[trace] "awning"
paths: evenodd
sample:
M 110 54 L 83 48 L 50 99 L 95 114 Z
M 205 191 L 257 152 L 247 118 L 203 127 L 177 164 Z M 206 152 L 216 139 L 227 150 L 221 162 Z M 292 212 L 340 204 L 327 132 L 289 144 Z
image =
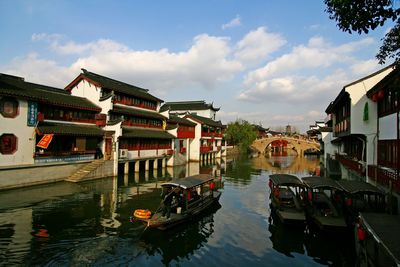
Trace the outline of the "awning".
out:
M 180 187 L 184 189 L 190 188 L 193 187 L 206 183 L 209 181 L 213 180 L 213 177 L 210 175 L 204 174 L 201 174 L 197 175 L 191 176 L 184 178 L 177 178 L 165 183 L 162 183 L 161 186 L 169 186 Z
M 305 186 L 303 182 L 300 179 L 293 175 L 287 174 L 273 174 L 269 176 L 271 177 L 270 178 L 275 185 L 286 185 L 301 186 Z
M 155 139 L 174 139 L 175 137 L 167 132 L 162 130 L 154 129 L 146 129 L 129 127 L 124 127 L 123 130 L 122 138 L 145 138 L 150 139 L 148 138 Z
M 93 125 L 85 125 L 57 123 L 52 123 L 46 122 L 39 125 L 38 125 L 37 129 L 40 135 L 45 134 L 65 135 L 76 136 L 102 136 L 104 135 L 104 131 L 100 128 L 97 126 Z
M 311 176 L 309 177 L 303 177 L 302 180 L 305 185 L 310 188 L 313 189 L 322 188 L 320 189 L 327 188 L 331 188 L 339 190 L 343 190 L 343 189 L 335 180 L 328 178 L 321 177 L 315 176 Z

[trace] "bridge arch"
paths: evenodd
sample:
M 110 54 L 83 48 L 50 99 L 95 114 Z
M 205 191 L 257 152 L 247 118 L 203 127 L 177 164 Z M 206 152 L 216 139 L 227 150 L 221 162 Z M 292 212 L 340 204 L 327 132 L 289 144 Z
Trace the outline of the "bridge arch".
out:
M 320 151 L 320 144 L 317 142 L 309 140 L 282 136 L 277 136 L 273 137 L 269 137 L 255 140 L 251 146 L 260 152 L 258 153 L 265 154 L 266 148 L 272 144 L 273 143 L 279 142 L 283 143 L 290 144 L 295 151 L 296 151 L 298 156 L 303 157 L 304 155 L 304 151 L 311 149 L 315 150 Z

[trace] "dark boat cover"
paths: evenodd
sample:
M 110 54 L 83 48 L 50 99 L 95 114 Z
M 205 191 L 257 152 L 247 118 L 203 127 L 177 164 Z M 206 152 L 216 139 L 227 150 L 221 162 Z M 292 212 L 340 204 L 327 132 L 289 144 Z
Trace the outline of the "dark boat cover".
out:
M 321 188 L 332 188 L 340 190 L 343 190 L 343 188 L 334 180 L 333 179 L 316 176 L 311 176 L 307 177 L 303 177 L 302 180 L 304 184 L 308 187 L 312 189 Z
M 338 182 L 341 187 L 348 193 L 352 194 L 359 193 L 368 193 L 379 194 L 383 194 L 383 192 L 373 185 L 369 183 L 363 181 L 349 180 L 339 180 Z
M 300 179 L 293 175 L 287 174 L 273 174 L 269 176 L 272 181 L 275 185 L 288 185 L 301 186 L 305 186 L 303 182 Z
M 205 183 L 214 179 L 211 175 L 204 174 L 201 174 L 197 175 L 191 176 L 184 178 L 175 178 L 168 182 L 161 184 L 161 186 L 176 186 L 185 189 L 197 186 Z

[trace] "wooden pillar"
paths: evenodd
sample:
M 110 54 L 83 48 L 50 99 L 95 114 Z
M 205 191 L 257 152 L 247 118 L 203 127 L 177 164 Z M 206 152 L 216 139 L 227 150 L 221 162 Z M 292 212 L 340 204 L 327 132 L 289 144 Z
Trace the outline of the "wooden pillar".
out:
M 124 165 L 124 174 L 126 174 L 126 176 L 129 172 L 129 162 L 125 162 Z
M 157 170 L 158 168 L 159 163 L 158 165 L 158 159 L 156 159 L 158 158 L 154 159 L 153 168 L 153 170 Z

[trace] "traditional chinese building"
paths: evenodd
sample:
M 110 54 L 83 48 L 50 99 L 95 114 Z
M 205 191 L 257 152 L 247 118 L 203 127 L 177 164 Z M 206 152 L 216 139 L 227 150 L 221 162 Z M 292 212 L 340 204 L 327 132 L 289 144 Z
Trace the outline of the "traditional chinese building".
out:
M 95 158 L 96 148 L 102 142 L 104 131 L 96 125 L 96 115 L 100 112 L 101 108 L 84 98 L 70 95 L 64 90 L 43 85 L 26 82 L 23 78 L 4 74 L 0 74 L 0 118 L 1 128 L 0 165 L 4 166 L 56 162 L 90 160 Z M 43 138 L 43 147 L 35 146 Z
M 347 179 L 360 179 L 365 180 L 366 172 L 366 166 L 370 164 L 374 161 L 376 147 L 375 147 L 377 131 L 376 107 L 374 107 L 372 100 L 367 97 L 366 92 L 375 86 L 381 80 L 393 70 L 393 66 L 389 66 L 363 78 L 344 86 L 334 101 L 326 108 L 326 113 L 331 115 L 332 120 L 333 138 L 331 142 L 333 146 L 334 155 L 330 155 L 340 162 L 342 178 Z
M 260 125 L 253 124 L 252 126 L 253 126 L 255 133 L 256 131 L 257 137 L 255 138 L 260 139 L 265 138 L 267 137 L 267 133 L 269 129 L 270 128 L 265 128 Z
M 208 104 L 204 101 L 183 101 L 179 102 L 167 102 L 161 107 L 161 111 L 183 118 L 195 124 L 194 128 L 195 130 L 195 137 L 188 140 L 186 148 L 189 148 L 189 161 L 203 161 L 207 162 L 226 155 L 226 145 L 223 134 L 225 127 L 221 122 L 215 120 L 216 113 L 220 109 L 214 107 L 212 103 Z
M 374 160 L 368 163 L 367 176 L 372 182 L 377 182 L 385 187 L 388 191 L 390 190 L 397 194 L 399 203 L 397 207 L 400 207 L 400 128 L 399 123 L 400 119 L 400 70 L 396 68 L 374 86 L 366 93 L 371 103 L 370 112 L 374 112 L 378 114 L 370 117 L 371 123 L 377 124 L 378 130 L 375 139 L 376 148 L 373 155 Z
M 82 73 L 71 82 L 65 89 L 73 95 L 87 98 L 101 108 L 101 113 L 98 117 L 99 123 L 103 125 L 103 130 L 107 133 L 102 150 L 107 158 L 113 158 L 116 163 L 115 166 L 124 166 L 125 172 L 133 171 L 138 172 L 140 168 L 144 168 L 145 170 L 156 169 L 160 166 L 166 166 L 167 160 L 171 158 L 173 154 L 172 140 L 176 138 L 165 130 L 168 114 L 165 116 L 159 112 L 162 100 L 152 95 L 145 89 L 116 80 L 82 69 Z

